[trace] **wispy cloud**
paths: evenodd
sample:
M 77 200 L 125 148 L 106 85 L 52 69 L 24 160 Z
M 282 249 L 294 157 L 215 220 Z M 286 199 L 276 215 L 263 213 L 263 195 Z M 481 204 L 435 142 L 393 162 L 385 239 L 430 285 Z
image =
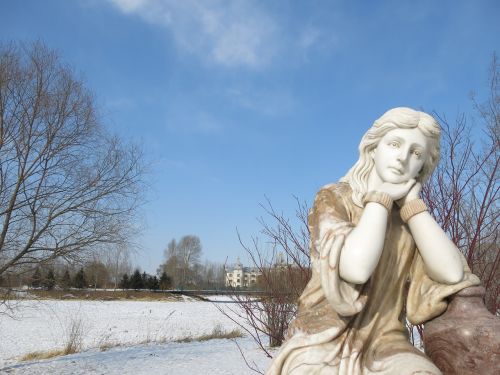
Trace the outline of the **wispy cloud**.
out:
M 201 109 L 191 108 L 187 109 L 173 109 L 167 113 L 166 120 L 166 129 L 176 133 L 193 134 L 207 136 L 218 134 L 224 129 L 225 125 L 222 120 L 211 113 Z
M 185 161 L 180 160 L 176 160 L 168 159 L 163 161 L 164 166 L 169 169 L 187 169 L 188 167 L 188 166 Z
M 135 102 L 132 98 L 126 97 L 113 97 L 115 98 L 110 98 L 106 101 L 106 105 L 108 109 L 115 110 L 120 110 L 133 108 L 135 104 Z
M 295 99 L 291 92 L 283 89 L 275 89 L 259 87 L 234 87 L 227 90 L 226 94 L 228 98 L 240 106 L 265 115 L 273 116 L 286 115 L 290 113 L 296 104 Z
M 293 48 L 301 59 L 308 62 L 312 54 L 327 54 L 339 47 L 339 35 L 333 30 L 318 26 L 308 25 L 303 27 L 299 30 L 295 39 Z
M 320 39 L 322 36 L 321 32 L 318 28 L 308 27 L 302 31 L 302 32 L 298 39 L 297 43 L 298 47 L 304 50 L 310 49 L 312 47 L 316 44 L 317 44 Z
M 276 54 L 280 44 L 280 33 L 277 20 L 263 10 L 257 2 L 206 0 L 202 1 L 190 0 L 108 0 L 121 11 L 126 14 L 139 16 L 147 22 L 159 25 L 170 30 L 177 45 L 184 50 L 210 62 L 229 67 L 239 67 L 257 68 L 267 65 Z

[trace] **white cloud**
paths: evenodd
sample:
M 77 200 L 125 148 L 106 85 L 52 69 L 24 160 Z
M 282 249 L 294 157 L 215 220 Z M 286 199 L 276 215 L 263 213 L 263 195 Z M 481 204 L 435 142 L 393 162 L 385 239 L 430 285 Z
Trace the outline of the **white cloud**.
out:
M 192 0 L 108 0 L 121 11 L 126 14 L 136 15 L 148 22 L 168 28 L 171 32 L 177 45 L 183 49 L 199 57 L 203 60 L 208 59 L 210 62 L 230 67 L 240 66 L 253 68 L 257 68 L 267 65 L 277 53 L 280 43 L 280 33 L 276 20 L 259 7 L 257 2 L 208 0 L 198 1 Z
M 147 1 L 148 0 L 109 0 L 113 3 L 120 8 L 123 12 L 127 13 L 131 13 L 140 9 L 144 6 Z

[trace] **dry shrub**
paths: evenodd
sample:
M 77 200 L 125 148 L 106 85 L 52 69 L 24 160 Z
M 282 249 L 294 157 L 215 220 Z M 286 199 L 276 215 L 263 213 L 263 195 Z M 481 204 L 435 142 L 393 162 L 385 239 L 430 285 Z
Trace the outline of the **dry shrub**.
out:
M 45 351 L 36 351 L 28 353 L 24 355 L 20 358 L 20 361 L 28 361 L 46 359 L 80 352 L 82 348 L 83 339 L 84 331 L 84 324 L 82 318 L 72 318 L 66 331 L 66 343 L 62 349 L 57 349 Z
M 270 220 L 270 224 L 263 218 L 258 219 L 261 225 L 261 234 L 265 239 L 265 245 L 271 248 L 265 252 L 262 245 L 257 237 L 252 238 L 252 246 L 245 245 L 239 235 L 239 240 L 251 259 L 253 267 L 257 269 L 260 274 L 257 285 L 260 293 L 256 294 L 241 293 L 235 289 L 232 299 L 236 304 L 232 307 L 228 305 L 222 307 L 215 305 L 220 311 L 250 335 L 267 356 L 272 357 L 267 348 L 280 346 L 284 340 L 288 325 L 295 316 L 297 311 L 297 301 L 311 276 L 309 252 L 309 231 L 307 225 L 308 206 L 295 198 L 296 202 L 295 220 L 290 220 L 282 213 L 275 210 L 269 200 L 262 207 Z
M 63 355 L 71 354 L 79 352 L 81 350 L 83 342 L 84 329 L 85 329 L 83 321 L 81 318 L 72 318 L 67 333 L 67 338 L 65 346 L 63 351 Z

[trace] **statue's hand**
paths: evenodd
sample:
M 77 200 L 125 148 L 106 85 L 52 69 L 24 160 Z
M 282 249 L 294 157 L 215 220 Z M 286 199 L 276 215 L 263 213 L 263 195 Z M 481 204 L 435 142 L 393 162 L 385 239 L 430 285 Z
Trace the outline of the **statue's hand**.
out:
M 386 182 L 384 182 L 378 186 L 375 190 L 381 192 L 388 194 L 395 202 L 401 199 L 406 197 L 415 185 L 416 179 L 411 179 L 404 183 L 397 184 Z
M 420 193 L 422 189 L 422 184 L 418 182 L 411 187 L 407 195 L 395 202 L 401 207 L 405 205 L 407 203 L 413 200 L 419 199 L 420 197 Z

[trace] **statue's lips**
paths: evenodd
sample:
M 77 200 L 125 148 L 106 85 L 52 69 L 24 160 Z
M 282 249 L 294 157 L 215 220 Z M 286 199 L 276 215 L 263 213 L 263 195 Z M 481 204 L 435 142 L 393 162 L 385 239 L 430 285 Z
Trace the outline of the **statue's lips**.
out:
M 403 170 L 399 168 L 395 167 L 389 167 L 388 169 L 394 173 L 400 175 L 404 174 L 403 173 Z

